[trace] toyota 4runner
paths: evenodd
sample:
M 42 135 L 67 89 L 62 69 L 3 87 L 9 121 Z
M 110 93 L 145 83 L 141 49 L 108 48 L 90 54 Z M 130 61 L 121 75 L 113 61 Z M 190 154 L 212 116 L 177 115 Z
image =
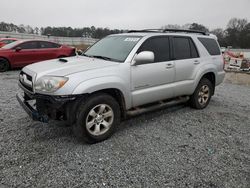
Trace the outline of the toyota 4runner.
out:
M 129 115 L 133 115 L 149 111 L 179 103 L 188 102 L 193 108 L 200 109 L 204 109 L 209 103 L 211 98 L 214 94 L 216 86 L 222 83 L 225 75 L 224 68 L 224 62 L 216 36 L 199 31 L 181 30 L 151 30 L 131 31 L 127 33 L 111 35 L 97 42 L 82 54 L 75 57 L 57 59 L 34 64 L 24 67 L 21 72 L 19 78 L 19 85 L 25 94 L 17 94 L 17 99 L 26 112 L 36 121 L 47 122 L 51 119 L 54 120 L 63 120 L 73 127 L 74 132 L 77 137 L 83 139 L 87 142 L 94 143 L 104 140 L 111 136 L 119 122 Z

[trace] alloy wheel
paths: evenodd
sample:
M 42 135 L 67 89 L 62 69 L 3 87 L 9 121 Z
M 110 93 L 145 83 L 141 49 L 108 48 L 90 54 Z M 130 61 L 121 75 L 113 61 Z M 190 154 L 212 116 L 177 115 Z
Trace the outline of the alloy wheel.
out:
M 209 99 L 210 93 L 209 87 L 207 85 L 203 85 L 200 90 L 198 94 L 198 102 L 201 103 L 199 104 L 203 106 L 207 104 L 205 103 L 207 103 Z
M 105 104 L 100 104 L 91 109 L 88 114 L 86 120 L 86 125 L 87 131 L 91 134 L 95 136 L 99 136 L 106 133 L 110 128 L 114 120 L 114 113 L 112 109 L 109 105 Z

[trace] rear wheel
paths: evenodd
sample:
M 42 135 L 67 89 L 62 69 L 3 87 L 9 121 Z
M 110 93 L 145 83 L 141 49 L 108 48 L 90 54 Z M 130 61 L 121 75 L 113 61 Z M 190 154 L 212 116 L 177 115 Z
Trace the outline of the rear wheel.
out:
M 196 109 L 202 109 L 206 108 L 210 101 L 212 95 L 213 89 L 213 87 L 212 82 L 205 78 L 202 78 L 195 91 L 191 97 L 190 99 L 190 103 L 191 107 L 195 108 Z
M 115 99 L 107 94 L 102 93 L 100 94 L 96 94 L 88 98 L 79 106 L 76 124 L 73 125 L 73 129 L 76 136 L 80 139 L 86 142 L 91 143 L 96 143 L 104 140 L 110 137 L 114 131 L 116 126 L 120 123 L 120 109 L 119 105 Z
M 9 70 L 10 66 L 8 60 L 4 59 L 5 58 L 0 58 L 0 72 L 5 72 Z

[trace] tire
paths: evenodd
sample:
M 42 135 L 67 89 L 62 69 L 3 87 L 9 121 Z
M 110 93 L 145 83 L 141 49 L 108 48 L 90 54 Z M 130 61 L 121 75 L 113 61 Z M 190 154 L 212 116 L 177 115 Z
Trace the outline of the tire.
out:
M 78 108 L 76 122 L 73 126 L 73 131 L 77 138 L 88 143 L 93 144 L 108 139 L 113 133 L 116 127 L 120 122 L 121 114 L 119 105 L 117 101 L 111 96 L 104 93 L 98 93 L 100 94 L 95 94 L 87 98 L 82 102 Z
M 211 99 L 212 94 L 214 89 L 212 83 L 208 79 L 204 78 L 202 78 L 197 87 L 192 96 L 191 94 L 190 101 L 189 100 L 191 108 L 199 109 L 203 109 L 207 107 Z
M 0 72 L 5 72 L 9 70 L 10 69 L 10 65 L 7 59 L 1 58 L 0 59 Z

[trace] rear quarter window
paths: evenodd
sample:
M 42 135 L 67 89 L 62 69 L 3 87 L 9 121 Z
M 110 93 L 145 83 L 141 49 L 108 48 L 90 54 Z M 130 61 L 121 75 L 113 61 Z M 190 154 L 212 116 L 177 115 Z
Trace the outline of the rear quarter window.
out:
M 220 55 L 221 53 L 220 49 L 218 45 L 218 44 L 215 39 L 207 38 L 198 38 L 198 39 L 203 45 L 207 50 L 208 51 L 210 55 Z

